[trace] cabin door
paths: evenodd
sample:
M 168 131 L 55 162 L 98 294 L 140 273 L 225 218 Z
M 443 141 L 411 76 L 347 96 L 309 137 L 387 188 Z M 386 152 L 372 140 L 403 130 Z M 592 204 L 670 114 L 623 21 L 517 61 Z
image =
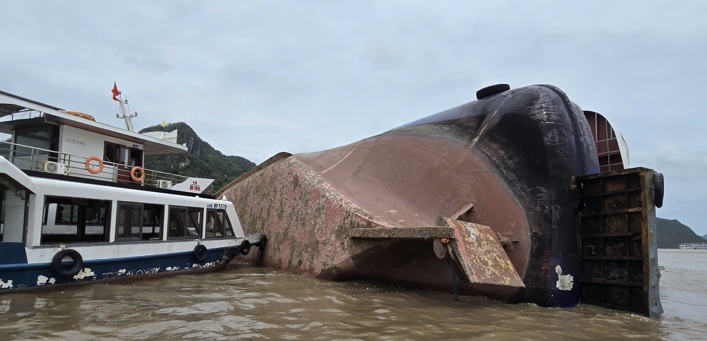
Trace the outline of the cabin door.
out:
M 11 243 L 25 243 L 27 235 L 29 208 L 29 193 L 23 188 L 17 187 L 13 184 L 8 183 L 6 184 L 0 184 L 0 204 L 2 208 L 0 215 L 1 220 L 0 225 L 0 242 Z M 7 253 L 2 256 L 12 258 L 13 255 Z M 8 264 L 3 262 L 0 256 L 0 264 Z M 11 212 L 11 214 L 6 214 L 6 212 Z
M 108 161 L 116 168 L 117 180 L 118 183 L 140 183 L 132 179 L 130 173 L 133 167 L 138 166 L 142 167 L 143 163 L 143 151 L 135 147 L 130 147 L 109 142 L 105 142 L 105 150 L 104 161 Z
M 134 147 L 132 148 L 127 149 L 128 157 L 127 155 L 128 165 L 130 170 L 136 166 L 143 167 L 143 151 L 137 148 Z M 130 182 L 139 184 L 143 181 L 134 181 L 130 176 Z M 140 176 L 139 173 L 138 176 Z M 144 169 L 143 172 L 144 174 Z

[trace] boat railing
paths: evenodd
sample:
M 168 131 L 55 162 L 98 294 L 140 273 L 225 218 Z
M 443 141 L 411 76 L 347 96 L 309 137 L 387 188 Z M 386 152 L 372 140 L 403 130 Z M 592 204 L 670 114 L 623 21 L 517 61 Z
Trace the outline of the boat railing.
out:
M 87 162 L 89 158 L 26 145 L 19 144 L 7 141 L 0 141 L 0 154 L 20 169 L 27 170 L 45 172 L 120 183 L 130 183 L 161 188 L 167 188 L 163 182 L 167 181 L 174 185 L 187 181 L 187 176 L 147 169 L 143 169 L 145 176 L 140 182 L 133 179 L 131 173 L 134 166 L 102 160 L 103 167 L 99 170 L 99 162 L 94 160 Z M 56 163 L 57 167 L 53 167 L 47 163 Z M 211 189 L 207 189 L 201 193 L 206 193 Z

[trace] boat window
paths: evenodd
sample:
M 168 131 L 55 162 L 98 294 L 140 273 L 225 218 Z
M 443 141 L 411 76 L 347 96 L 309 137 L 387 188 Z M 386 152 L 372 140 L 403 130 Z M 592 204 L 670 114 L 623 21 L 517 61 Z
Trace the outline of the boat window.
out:
M 188 208 L 188 216 L 189 218 L 187 222 L 187 237 L 194 238 L 194 237 L 198 238 L 202 237 L 201 236 L 202 216 L 203 210 L 199 208 Z
M 41 244 L 69 243 L 74 242 L 104 242 L 108 241 L 111 201 L 68 197 L 47 196 L 45 199 L 42 223 Z
M 228 236 L 234 236 L 233 228 L 227 215 L 225 215 L 225 235 Z
M 225 211 L 224 210 L 208 209 L 207 211 L 206 234 L 206 238 L 220 238 L 234 235 L 230 222 Z
M 168 234 L 168 238 L 201 238 L 201 228 L 203 220 L 202 216 L 204 211 L 200 208 L 170 207 L 168 224 L 169 228 Z
M 219 238 L 224 236 L 224 211 L 218 210 L 208 209 L 207 212 L 206 235 L 207 238 Z
M 168 230 L 168 238 L 184 238 L 185 234 L 185 222 L 186 212 L 185 208 L 170 207 L 169 211 Z
M 60 225 L 77 225 L 78 223 L 80 206 L 76 204 L 57 204 L 55 220 L 55 224 Z M 106 207 L 86 205 L 84 208 L 85 209 L 86 225 L 105 225 Z M 47 225 L 47 218 L 49 205 L 45 205 L 44 211 L 43 224 Z
M 106 207 L 94 207 L 88 206 L 90 207 L 86 207 L 86 225 L 105 225 Z
M 131 203 L 118 203 L 118 211 L 116 227 L 116 235 L 115 237 L 116 241 L 121 240 L 140 240 L 142 209 L 142 205 Z
M 104 161 L 105 161 L 117 164 L 122 164 L 125 162 L 124 155 L 123 151 L 126 147 L 116 144 L 108 142 L 104 142 Z
M 156 205 L 126 202 L 118 202 L 118 211 L 116 231 L 116 241 L 158 240 L 161 240 L 161 220 L 164 207 L 161 205 Z
M 161 239 L 161 231 L 163 214 L 164 206 L 160 205 L 149 205 L 145 204 L 144 207 L 143 216 L 142 235 L 143 239 L 147 238 L 152 240 L 157 239 Z
M 14 142 L 18 145 L 14 146 L 12 161 L 17 167 L 23 169 L 42 170 L 43 162 L 49 160 L 56 161 L 57 154 L 49 152 L 49 150 L 57 151 L 58 147 L 58 135 L 59 133 L 58 126 L 48 125 L 26 128 L 19 128 L 15 130 L 15 138 Z
M 78 221 L 78 205 L 66 204 L 58 204 L 56 212 L 55 224 L 59 224 L 76 225 Z

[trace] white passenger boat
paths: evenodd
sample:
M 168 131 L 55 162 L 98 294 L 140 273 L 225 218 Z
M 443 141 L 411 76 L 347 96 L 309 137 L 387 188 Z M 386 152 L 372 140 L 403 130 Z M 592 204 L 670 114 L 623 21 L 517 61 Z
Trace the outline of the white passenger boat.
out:
M 707 243 L 683 243 L 679 245 L 679 249 L 684 250 L 707 250 Z
M 245 236 L 233 204 L 224 198 L 218 199 L 203 193 L 214 180 L 188 177 L 143 169 L 144 155 L 187 153 L 187 147 L 176 143 L 176 133 L 138 133 L 133 131 L 131 119 L 137 115 L 129 114 L 126 102 L 114 86 L 114 100 L 118 101 L 121 114 L 117 117 L 125 120 L 126 130 L 98 122 L 90 115 L 66 110 L 0 91 L 0 131 L 12 135 L 11 139 L 0 144 L 0 182 L 2 209 L 0 220 L 0 293 L 30 288 L 113 280 L 124 277 L 210 271 L 224 268 L 237 254 L 249 254 L 251 246 L 264 247 L 265 237 L 260 234 Z

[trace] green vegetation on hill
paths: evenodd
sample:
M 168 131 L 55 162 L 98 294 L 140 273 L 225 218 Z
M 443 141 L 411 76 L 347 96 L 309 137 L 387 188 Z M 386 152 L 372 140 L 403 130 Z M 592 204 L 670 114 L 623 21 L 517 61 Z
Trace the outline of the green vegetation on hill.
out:
M 239 176 L 256 166 L 256 164 L 240 156 L 227 156 L 215 149 L 209 144 L 201 139 L 190 126 L 182 122 L 168 124 L 164 129 L 161 125 L 150 126 L 139 131 L 140 133 L 156 131 L 163 131 L 170 132 L 177 128 L 177 143 L 186 145 L 189 153 L 172 155 L 145 155 L 145 168 L 153 170 L 187 176 L 216 179 L 212 185 L 212 193 L 221 188 Z
M 702 243 L 706 241 L 694 232 L 691 228 L 681 223 L 675 219 L 669 219 L 657 218 L 658 248 L 667 249 L 675 249 L 679 247 L 679 244 L 686 243 Z

